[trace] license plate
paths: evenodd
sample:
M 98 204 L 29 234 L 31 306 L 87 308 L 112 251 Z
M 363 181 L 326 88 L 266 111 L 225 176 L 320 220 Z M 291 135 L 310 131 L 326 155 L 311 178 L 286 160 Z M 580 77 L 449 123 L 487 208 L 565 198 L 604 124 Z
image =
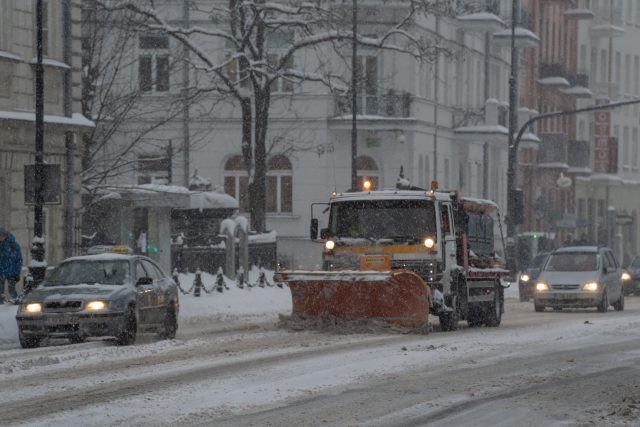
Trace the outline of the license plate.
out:
M 359 269 L 362 271 L 367 271 L 371 270 L 376 271 L 385 271 L 391 269 L 391 257 L 388 255 L 361 255 L 359 261 Z
M 75 324 L 78 323 L 78 319 L 72 316 L 56 316 L 54 317 L 49 317 L 45 318 L 45 324 L 48 326 L 55 326 Z

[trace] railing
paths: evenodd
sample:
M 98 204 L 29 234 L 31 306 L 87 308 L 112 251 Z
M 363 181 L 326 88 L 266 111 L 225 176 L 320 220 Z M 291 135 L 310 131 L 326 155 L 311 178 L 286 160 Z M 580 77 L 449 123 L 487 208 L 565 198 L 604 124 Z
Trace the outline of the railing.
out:
M 567 77 L 566 65 L 562 63 L 541 63 L 539 68 L 540 78 L 553 77 Z
M 589 86 L 589 78 L 588 74 L 584 74 L 580 73 L 578 74 L 566 76 L 569 82 L 572 87 L 577 86 L 588 88 Z
M 483 107 L 455 107 L 453 110 L 453 129 L 467 126 L 475 126 L 484 124 L 485 120 L 485 111 Z
M 357 110 L 358 114 L 373 115 L 388 117 L 410 117 L 411 113 L 412 96 L 407 92 L 397 94 L 390 90 L 387 94 L 379 95 L 358 95 L 357 100 Z M 351 99 L 347 96 L 338 95 L 334 97 L 334 116 L 342 116 L 351 113 Z
M 567 138 L 565 134 L 559 132 L 557 133 L 543 133 L 539 134 L 541 140 L 538 152 L 538 164 L 551 163 L 567 163 L 568 159 L 568 155 Z
M 581 168 L 586 168 L 590 167 L 590 145 L 589 141 L 579 140 L 573 140 L 569 141 L 568 148 L 568 164 L 570 167 Z

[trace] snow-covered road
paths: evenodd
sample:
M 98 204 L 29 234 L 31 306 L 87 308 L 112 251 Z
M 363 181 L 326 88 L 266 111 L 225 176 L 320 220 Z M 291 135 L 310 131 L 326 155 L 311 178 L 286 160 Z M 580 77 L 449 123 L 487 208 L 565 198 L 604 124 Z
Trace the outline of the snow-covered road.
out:
M 0 344 L 0 425 L 150 425 L 309 426 L 528 425 L 640 425 L 640 297 L 628 297 L 625 312 L 598 313 L 594 310 L 535 313 L 531 303 L 520 303 L 509 289 L 503 326 L 416 335 L 370 334 L 339 335 L 315 332 L 291 332 L 276 327 L 277 314 L 290 312 L 289 289 L 272 288 L 243 290 L 233 288 L 223 294 L 184 295 L 181 301 L 180 329 L 176 341 L 161 341 L 145 336 L 133 347 L 117 347 L 105 340 L 73 345 L 53 345 L 31 350 L 20 349 L 10 327 L 12 306 L 0 306 Z

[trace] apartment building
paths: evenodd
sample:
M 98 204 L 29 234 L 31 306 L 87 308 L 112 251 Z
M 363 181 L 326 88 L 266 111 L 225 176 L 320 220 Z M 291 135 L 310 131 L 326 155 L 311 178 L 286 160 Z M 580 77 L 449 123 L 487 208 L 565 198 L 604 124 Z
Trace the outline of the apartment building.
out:
M 58 193 L 44 209 L 47 260 L 50 264 L 62 259 L 65 254 L 65 238 L 70 237 L 66 242 L 67 250 L 71 250 L 78 245 L 78 228 L 80 204 L 80 153 L 82 140 L 80 136 L 84 129 L 94 124 L 80 114 L 81 79 L 80 72 L 80 2 L 62 1 L 43 1 L 44 105 L 44 161 L 50 165 L 59 165 L 60 187 L 66 191 Z M 35 1 L 0 0 L 0 225 L 12 231 L 22 247 L 24 260 L 29 260 L 29 243 L 33 235 L 33 206 L 25 204 L 25 165 L 34 164 L 35 138 L 35 88 L 36 36 Z M 75 221 L 70 230 L 64 225 L 64 210 L 68 205 Z M 66 77 L 70 83 L 70 110 L 65 111 L 65 97 L 63 89 Z M 65 52 L 64 41 L 65 21 L 70 31 L 70 51 Z M 65 142 L 65 132 L 71 132 L 71 138 Z M 69 13 L 65 20 L 65 9 Z

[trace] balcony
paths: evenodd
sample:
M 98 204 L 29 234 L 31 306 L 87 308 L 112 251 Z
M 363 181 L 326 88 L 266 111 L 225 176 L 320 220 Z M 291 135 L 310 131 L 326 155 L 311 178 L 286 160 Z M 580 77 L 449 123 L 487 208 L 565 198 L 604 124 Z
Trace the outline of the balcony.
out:
M 569 168 L 568 172 L 575 174 L 582 174 L 586 175 L 591 173 L 590 162 L 590 145 L 589 141 L 579 140 L 573 140 L 568 142 L 568 162 Z
M 540 66 L 539 73 L 540 77 L 538 81 L 541 85 L 548 87 L 569 87 L 570 84 L 566 77 L 567 77 L 566 67 L 565 64 L 559 63 L 541 63 Z
M 515 44 L 516 48 L 521 48 L 534 47 L 538 45 L 540 41 L 539 37 L 532 31 L 522 26 L 517 26 L 515 29 Z M 493 39 L 497 45 L 506 46 L 510 46 L 512 34 L 512 28 L 507 28 L 507 29 L 493 33 Z
M 589 88 L 589 76 L 585 74 L 580 73 L 580 74 L 571 75 L 567 76 L 570 86 L 571 87 L 559 90 L 564 94 L 571 96 L 575 98 L 591 98 L 593 95 L 592 91 Z
M 458 25 L 466 31 L 483 33 L 488 32 L 492 33 L 505 27 L 505 23 L 499 16 L 500 11 L 499 2 L 495 0 L 488 1 L 470 0 L 457 2 L 457 17 Z
M 589 29 L 590 35 L 596 38 L 600 38 L 619 37 L 624 35 L 623 20 L 622 9 L 614 7 L 611 11 L 607 6 L 597 13 Z
M 484 139 L 488 137 L 499 142 L 506 141 L 508 135 L 506 107 L 503 107 L 497 100 L 491 99 L 486 102 L 485 107 L 471 106 L 460 106 L 453 109 L 453 119 L 452 126 L 455 132 L 461 140 L 475 141 Z
M 390 89 L 386 94 L 368 95 L 362 94 L 357 96 L 357 113 L 360 115 L 404 118 L 411 117 L 412 96 L 408 93 L 396 93 Z M 338 117 L 347 115 L 351 113 L 351 100 L 348 96 L 340 95 L 334 96 L 334 117 Z
M 548 132 L 539 134 L 541 140 L 539 145 L 538 156 L 538 168 L 550 168 L 567 169 L 568 165 L 568 143 L 566 134 L 558 132 Z
M 567 19 L 578 20 L 589 20 L 594 19 L 595 15 L 590 9 L 586 8 L 572 8 L 564 11 L 564 15 Z

